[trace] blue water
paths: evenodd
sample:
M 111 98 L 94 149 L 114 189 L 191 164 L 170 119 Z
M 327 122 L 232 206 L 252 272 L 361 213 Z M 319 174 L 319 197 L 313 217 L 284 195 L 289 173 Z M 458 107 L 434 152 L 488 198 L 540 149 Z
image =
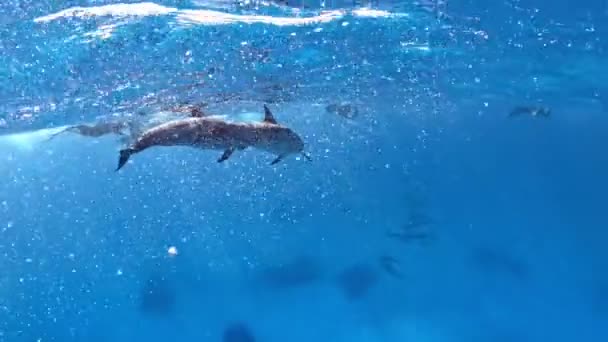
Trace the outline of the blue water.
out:
M 280 342 L 608 341 L 608 185 L 607 120 L 608 100 L 608 3 L 599 0 L 575 3 L 568 1 L 382 1 L 358 1 L 293 1 L 290 7 L 262 4 L 235 5 L 230 1 L 51 1 L 6 1 L 0 4 L 0 284 L 0 341 L 167 341 Z M 123 140 L 115 135 L 88 137 L 68 133 L 46 140 L 64 126 L 113 119 L 137 120 L 153 126 L 171 119 L 166 108 L 185 103 L 207 102 L 206 110 L 233 120 L 261 120 L 266 102 L 279 122 L 301 135 L 312 163 L 294 155 L 271 167 L 274 155 L 254 149 L 238 151 L 224 163 L 215 162 L 222 152 L 182 147 L 156 147 L 136 155 L 119 172 L 114 172 Z M 550 117 L 508 117 L 517 106 L 540 106 L 552 109 Z M 326 110 L 327 105 L 348 103 L 357 111 L 352 116 Z

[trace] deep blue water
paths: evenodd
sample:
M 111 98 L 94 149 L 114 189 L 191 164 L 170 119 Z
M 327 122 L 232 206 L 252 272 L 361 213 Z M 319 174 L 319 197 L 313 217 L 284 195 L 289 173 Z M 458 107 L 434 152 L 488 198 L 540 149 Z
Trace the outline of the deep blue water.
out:
M 225 341 L 431 342 L 608 341 L 608 158 L 607 147 L 608 73 L 608 3 L 598 0 L 586 2 L 552 1 L 372 1 L 373 12 L 347 0 L 291 2 L 292 7 L 235 5 L 228 1 L 45 1 L 7 1 L 0 4 L 0 273 L 0 341 Z M 292 156 L 271 167 L 274 155 L 254 149 L 238 151 L 224 163 L 215 162 L 222 152 L 182 147 L 157 147 L 135 155 L 122 170 L 115 172 L 119 149 L 126 143 L 116 136 L 88 137 L 67 133 L 47 141 L 47 136 L 68 125 L 116 119 L 144 122 L 149 127 L 168 120 L 167 108 L 186 102 L 208 102 L 207 110 L 234 120 L 261 120 L 266 102 L 280 123 L 300 134 L 313 162 Z M 552 109 L 550 117 L 508 117 L 517 106 L 540 106 Z M 328 105 L 347 103 L 357 110 L 344 115 L 325 109 Z

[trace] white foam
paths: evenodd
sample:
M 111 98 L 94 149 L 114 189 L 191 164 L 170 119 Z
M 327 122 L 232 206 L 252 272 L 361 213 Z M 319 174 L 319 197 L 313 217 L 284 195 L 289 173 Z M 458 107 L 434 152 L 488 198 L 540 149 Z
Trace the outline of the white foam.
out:
M 180 23 L 206 25 L 222 25 L 238 23 L 252 24 L 259 23 L 280 26 L 298 26 L 330 22 L 344 17 L 349 12 L 342 10 L 325 11 L 313 16 L 301 16 L 283 17 L 259 15 L 238 15 L 214 10 L 200 9 L 179 10 L 176 8 L 164 6 L 149 2 L 130 4 L 117 4 L 88 7 L 74 7 L 51 14 L 35 18 L 34 23 L 46 23 L 63 18 L 71 17 L 84 19 L 103 16 L 118 17 L 140 17 L 166 15 L 174 15 Z M 385 11 L 364 8 L 350 11 L 350 14 L 356 17 L 402 17 L 408 15 L 401 13 L 392 13 Z
M 125 17 L 138 16 L 142 17 L 160 15 L 165 15 L 177 12 L 178 9 L 155 4 L 156 3 L 144 2 L 146 3 L 128 4 L 117 4 L 89 7 L 74 7 L 52 14 L 35 18 L 33 22 L 41 23 L 48 22 L 68 17 L 86 18 L 100 16 Z
M 238 15 L 208 10 L 182 10 L 177 15 L 178 21 L 182 23 L 208 25 L 223 25 L 237 23 L 244 23 L 249 24 L 260 23 L 279 26 L 298 26 L 330 22 L 343 17 L 345 13 L 342 11 L 331 11 L 322 13 L 316 16 L 306 17 L 280 17 L 257 15 Z
M 383 18 L 396 17 L 406 17 L 409 15 L 405 13 L 392 13 L 387 11 L 381 10 L 376 10 L 368 8 L 361 8 L 359 9 L 353 10 L 352 13 L 354 16 L 365 17 Z

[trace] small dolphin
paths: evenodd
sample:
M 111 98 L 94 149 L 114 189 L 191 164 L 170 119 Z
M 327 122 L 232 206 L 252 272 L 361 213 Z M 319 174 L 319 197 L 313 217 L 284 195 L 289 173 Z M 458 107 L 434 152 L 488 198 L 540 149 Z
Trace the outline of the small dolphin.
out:
M 550 109 L 545 107 L 523 106 L 518 106 L 513 109 L 509 114 L 510 117 L 521 116 L 519 115 L 525 114 L 529 115 L 533 117 L 545 117 L 545 118 L 549 117 L 551 113 Z
M 328 113 L 332 113 L 337 114 L 347 119 L 354 119 L 358 116 L 359 112 L 357 108 L 353 105 L 349 103 L 343 103 L 339 104 L 333 103 L 326 106 L 325 108 Z
M 153 146 L 191 146 L 196 148 L 221 150 L 225 151 L 216 162 L 222 162 L 230 158 L 234 151 L 252 147 L 267 151 L 278 156 L 270 163 L 273 165 L 279 162 L 287 156 L 298 153 L 303 155 L 307 160 L 311 160 L 310 156 L 304 152 L 304 144 L 301 138 L 289 128 L 279 125 L 268 107 L 264 104 L 265 117 L 263 122 L 247 123 L 228 122 L 221 119 L 210 117 L 191 117 L 168 122 L 149 129 L 140 136 L 128 147 L 121 150 L 118 164 L 117 171 L 123 167 L 131 156 Z
M 70 126 L 50 136 L 47 141 L 52 139 L 61 134 L 68 132 L 76 133 L 83 136 L 92 137 L 98 137 L 109 134 L 125 135 L 124 129 L 130 128 L 129 123 L 125 122 L 102 122 L 92 125 L 80 124 L 78 125 Z

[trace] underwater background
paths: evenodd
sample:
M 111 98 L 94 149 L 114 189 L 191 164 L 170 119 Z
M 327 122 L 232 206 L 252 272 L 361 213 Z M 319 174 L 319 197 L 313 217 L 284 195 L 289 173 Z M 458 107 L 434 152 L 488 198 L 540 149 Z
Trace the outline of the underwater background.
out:
M 537 0 L 306 1 L 277 2 L 216 0 L 96 1 L 7 0 L 0 7 L 0 341 L 166 341 L 281 342 L 608 341 L 608 133 L 608 2 L 599 0 L 581 2 Z M 138 154 L 119 172 L 114 171 L 124 140 L 112 134 L 92 138 L 67 132 L 48 139 L 67 126 L 113 119 L 144 121 L 148 128 L 176 117 L 172 108 L 187 103 L 203 103 L 205 110 L 232 120 L 261 121 L 266 103 L 280 123 L 300 134 L 312 161 L 294 155 L 272 166 L 273 155 L 254 149 L 236 152 L 226 163 L 215 162 L 222 152 L 183 147 L 157 147 Z M 515 107 L 550 108 L 550 115 L 509 115 Z

